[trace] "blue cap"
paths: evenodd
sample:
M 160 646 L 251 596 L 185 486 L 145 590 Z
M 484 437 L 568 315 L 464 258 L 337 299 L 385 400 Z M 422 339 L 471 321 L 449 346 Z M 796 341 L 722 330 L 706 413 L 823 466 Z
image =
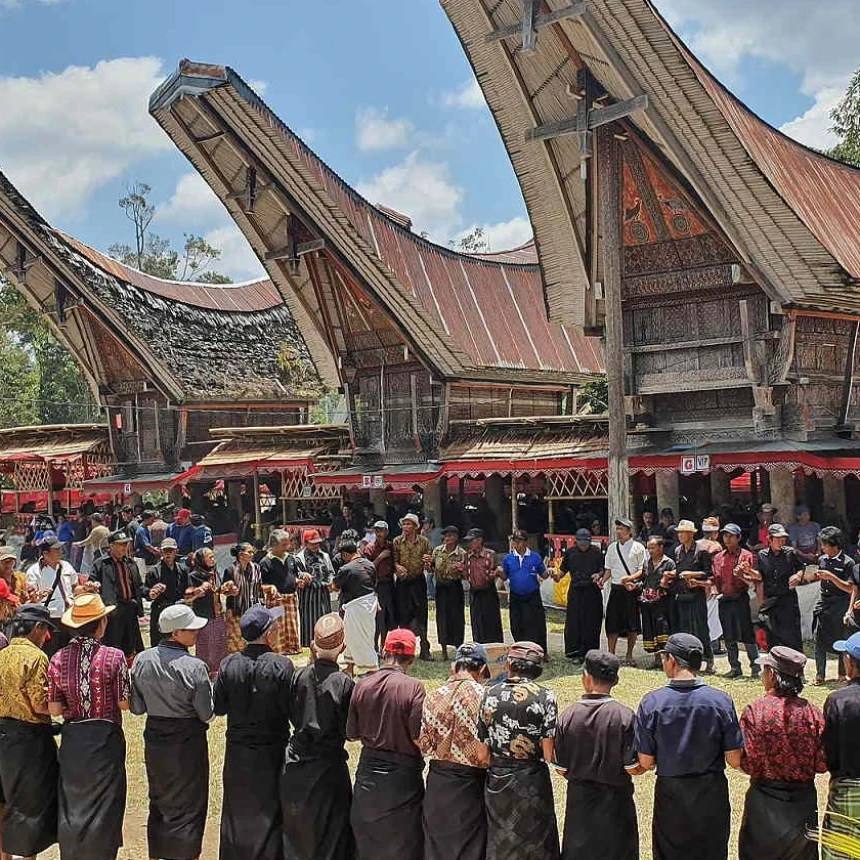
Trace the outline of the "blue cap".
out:
M 722 532 L 734 535 L 740 537 L 742 534 L 742 529 L 737 524 L 733 523 L 729 523 L 721 529 Z
M 262 637 L 269 629 L 276 619 L 280 618 L 284 614 L 283 606 L 269 609 L 261 605 L 253 605 L 242 616 L 240 622 L 241 635 L 247 642 L 252 642 Z
M 456 652 L 455 661 L 464 660 L 471 660 L 487 664 L 488 660 L 486 650 L 482 644 L 476 643 L 465 643 L 458 647 Z
M 846 640 L 841 640 L 834 642 L 833 647 L 834 651 L 847 654 L 854 659 L 860 661 L 860 633 L 855 633 Z

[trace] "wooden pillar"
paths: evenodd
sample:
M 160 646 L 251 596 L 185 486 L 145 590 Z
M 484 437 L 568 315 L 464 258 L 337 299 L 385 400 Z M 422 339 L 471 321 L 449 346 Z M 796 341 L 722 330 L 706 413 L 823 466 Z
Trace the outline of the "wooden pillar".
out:
M 258 540 L 262 538 L 262 531 L 263 529 L 261 517 L 260 502 L 260 487 L 259 472 L 255 469 L 253 476 L 253 484 L 254 526 L 253 524 L 255 538 Z
M 555 534 L 555 503 L 553 499 L 548 499 L 547 503 L 548 505 L 548 529 L 550 534 Z
M 242 516 L 243 518 L 241 491 L 241 481 L 237 480 L 226 480 L 226 486 L 229 506 L 235 513 L 235 517 L 238 524 L 239 532 L 242 528 Z
M 500 474 L 492 474 L 485 477 L 485 496 L 487 503 L 496 523 L 497 532 L 500 537 L 508 533 L 505 528 L 508 518 L 504 496 L 504 480 Z
M 843 519 L 847 521 L 847 509 L 845 489 L 845 479 L 829 473 L 825 473 L 822 477 L 823 499 L 824 503 L 832 505 L 835 510 Z
M 433 480 L 424 485 L 423 490 L 424 517 L 433 519 L 437 527 L 442 528 L 448 524 L 442 522 L 442 483 L 438 480 Z
M 724 470 L 714 468 L 710 474 L 711 501 L 713 508 L 718 510 L 721 505 L 730 504 L 731 500 L 731 479 L 729 474 Z
M 605 357 L 608 387 L 609 427 L 608 477 L 608 502 L 610 523 L 619 517 L 629 517 L 629 479 L 627 445 L 621 280 L 621 249 L 622 243 L 620 230 L 621 188 L 621 151 L 610 124 L 599 128 L 597 134 L 597 172 L 599 189 L 598 198 L 600 238 L 600 258 L 602 265 L 602 280 L 605 303 Z
M 794 521 L 795 494 L 794 475 L 790 469 L 777 469 L 769 471 L 771 496 L 770 502 L 778 509 L 774 521 L 787 525 Z
M 511 473 L 511 511 L 512 533 L 519 528 L 518 517 L 517 479 L 515 474 Z
M 44 462 L 47 473 L 47 512 L 49 517 L 53 517 L 53 503 L 54 499 L 53 490 L 51 461 L 46 459 Z
M 280 491 L 282 512 L 281 524 L 287 523 L 287 500 L 285 496 L 285 492 L 287 481 L 287 472 L 282 470 L 281 477 L 281 487 Z
M 676 518 L 680 518 L 679 505 L 679 477 L 676 471 L 670 472 L 658 471 L 655 475 L 656 493 L 657 497 L 658 513 L 665 508 L 671 508 Z
M 385 489 L 371 489 L 369 495 L 370 501 L 373 505 L 375 514 L 382 519 L 385 519 L 387 512 Z

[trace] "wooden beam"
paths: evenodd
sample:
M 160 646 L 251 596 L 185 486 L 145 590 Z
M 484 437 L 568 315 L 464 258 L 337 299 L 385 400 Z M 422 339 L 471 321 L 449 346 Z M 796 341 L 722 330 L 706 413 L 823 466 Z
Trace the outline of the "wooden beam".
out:
M 539 14 L 535 16 L 532 25 L 534 32 L 564 20 L 574 19 L 583 15 L 589 9 L 589 2 L 577 2 L 548 13 Z M 523 29 L 521 24 L 503 26 L 485 35 L 485 43 L 495 43 L 519 35 Z
M 212 141 L 213 140 L 217 140 L 225 136 L 225 132 L 222 130 L 218 130 L 208 134 L 193 139 L 195 143 L 199 144 Z
M 621 267 L 621 175 L 622 169 L 620 145 L 608 128 L 604 127 L 598 131 L 597 139 L 598 201 L 601 243 L 600 248 L 605 305 L 605 346 L 609 417 L 608 483 L 609 522 L 629 515 L 629 491 L 623 334 Z
M 582 128 L 583 123 L 580 115 L 581 107 L 577 115 L 559 121 L 543 124 L 526 131 L 525 136 L 526 141 L 545 140 L 573 133 L 582 134 L 626 117 L 638 111 L 648 109 L 648 94 L 642 94 L 622 102 L 615 103 L 603 108 L 593 108 L 588 111 L 586 129 Z
M 855 378 L 855 366 L 858 342 L 858 335 L 860 335 L 860 319 L 853 326 L 850 337 L 846 360 L 840 415 L 842 427 L 847 426 L 851 407 L 853 390 Z
M 739 301 L 741 331 L 745 369 L 749 380 L 757 384 L 761 382 L 755 348 L 749 306 L 747 300 L 743 299 Z
M 536 47 L 537 31 L 535 24 L 537 15 L 537 9 L 540 4 L 540 0 L 522 0 L 523 7 L 522 34 L 522 51 L 527 52 L 534 51 Z
M 316 251 L 325 249 L 325 239 L 315 239 L 307 242 L 300 243 L 293 248 L 285 248 L 275 251 L 269 252 L 265 254 L 265 261 L 273 261 L 287 259 L 294 259 L 301 256 Z

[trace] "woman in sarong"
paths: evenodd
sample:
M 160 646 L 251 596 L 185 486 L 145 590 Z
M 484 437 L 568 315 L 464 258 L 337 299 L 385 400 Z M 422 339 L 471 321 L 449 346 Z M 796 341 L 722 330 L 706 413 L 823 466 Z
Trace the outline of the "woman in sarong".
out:
M 222 661 L 226 655 L 226 624 L 221 597 L 221 580 L 217 570 L 214 552 L 208 547 L 195 552 L 192 556 L 191 568 L 189 572 L 189 588 L 185 596 L 185 603 L 189 603 L 197 616 L 207 619 L 208 623 L 198 633 L 195 654 L 207 664 L 211 680 L 215 677 Z
M 745 741 L 741 767 L 751 778 L 739 840 L 739 860 L 816 860 L 818 853 L 817 845 L 807 838 L 807 832 L 817 830 L 817 799 L 814 781 L 816 774 L 826 772 L 827 766 L 823 745 L 824 717 L 820 709 L 799 696 L 803 688 L 803 671 L 807 657 L 792 649 L 778 645 L 760 660 L 763 666 L 762 679 L 766 694 L 745 708 L 740 721 Z
M 232 566 L 224 574 L 220 592 L 227 597 L 225 618 L 227 639 L 226 648 L 228 654 L 243 650 L 245 644 L 241 634 L 240 623 L 241 617 L 251 605 L 264 604 L 265 598 L 260 567 L 254 561 L 255 549 L 250 543 L 244 542 L 239 544 L 231 551 L 236 560 Z
M 52 716 L 63 717 L 59 758 L 59 790 L 58 839 L 62 860 L 114 860 L 123 842 L 122 828 L 125 810 L 127 785 L 125 765 L 126 745 L 122 727 L 122 712 L 129 708 L 130 690 L 129 673 L 123 651 L 103 645 L 101 641 L 107 628 L 108 616 L 116 607 L 105 605 L 98 594 L 83 594 L 75 598 L 61 621 L 72 633 L 71 642 L 52 657 L 49 670 L 49 709 Z
M 557 705 L 554 692 L 535 683 L 542 672 L 544 653 L 541 647 L 532 642 L 518 642 L 510 648 L 506 666 L 506 680 L 492 686 L 485 692 L 478 723 L 478 737 L 489 747 L 490 761 L 485 793 L 488 828 L 486 860 L 558 860 L 560 855 L 558 830 L 551 782 L 547 763 L 553 760 Z
M 269 551 L 260 563 L 261 576 L 266 596 L 266 604 L 268 608 L 283 607 L 283 615 L 270 646 L 275 653 L 288 655 L 301 653 L 296 570 L 295 560 L 290 553 L 294 548 L 293 538 L 285 529 L 274 529 L 269 537 Z
M 350 823 L 352 788 L 345 749 L 347 717 L 355 682 L 338 668 L 337 659 L 345 647 L 343 621 L 335 614 L 328 614 L 317 621 L 311 646 L 312 662 L 294 674 L 291 683 L 289 701 L 289 719 L 293 729 L 280 782 L 280 796 L 283 819 L 284 860 L 355 860 L 355 843 Z
M 671 633 L 671 596 L 668 590 L 668 580 L 666 575 L 675 572 L 676 568 L 674 561 L 663 554 L 663 537 L 653 535 L 648 541 L 647 548 L 649 556 L 641 576 L 642 587 L 638 597 L 641 613 L 643 645 L 645 651 L 654 655 L 653 669 L 660 669 L 662 665 L 659 652 L 668 640 Z

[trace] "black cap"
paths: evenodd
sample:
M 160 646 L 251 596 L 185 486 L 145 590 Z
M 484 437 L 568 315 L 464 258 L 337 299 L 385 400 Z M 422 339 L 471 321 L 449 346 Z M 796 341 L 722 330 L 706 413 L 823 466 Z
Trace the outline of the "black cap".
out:
M 258 604 L 250 607 L 242 616 L 240 620 L 241 637 L 250 643 L 262 637 L 269 629 L 277 618 L 283 616 L 283 606 L 270 609 Z
M 512 533 L 511 538 L 513 540 L 517 540 L 528 541 L 528 532 L 522 529 L 517 529 Z
M 631 530 L 633 529 L 633 523 L 630 519 L 623 517 L 617 517 L 614 522 L 616 526 L 620 526 L 625 527 Z
M 606 682 L 617 682 L 620 668 L 620 662 L 617 656 L 608 652 L 595 649 L 587 651 L 584 667 L 586 673 L 596 680 Z
M 121 543 L 130 543 L 131 539 L 128 533 L 124 528 L 113 532 L 108 537 L 108 544 Z
M 702 663 L 704 652 L 704 648 L 701 640 L 691 634 L 685 633 L 677 633 L 670 636 L 661 652 L 678 658 L 689 664 L 690 668 L 694 671 L 698 671 Z
M 476 528 L 472 528 L 466 533 L 465 538 L 466 540 L 479 539 L 477 538 L 483 539 L 484 533 L 482 529 Z
M 581 528 L 576 531 L 575 536 L 577 540 L 586 540 L 590 542 L 593 536 L 591 531 L 585 528 Z
M 53 621 L 47 608 L 44 604 L 38 603 L 29 603 L 20 606 L 15 616 L 15 620 L 43 623 L 52 630 L 57 631 L 57 626 Z
M 442 534 L 453 534 L 459 536 L 459 530 L 456 526 L 452 525 L 448 525 L 442 529 Z
M 60 549 L 64 547 L 64 543 L 58 539 L 57 535 L 50 535 L 42 540 L 39 544 L 40 551 L 45 552 L 54 549 Z

